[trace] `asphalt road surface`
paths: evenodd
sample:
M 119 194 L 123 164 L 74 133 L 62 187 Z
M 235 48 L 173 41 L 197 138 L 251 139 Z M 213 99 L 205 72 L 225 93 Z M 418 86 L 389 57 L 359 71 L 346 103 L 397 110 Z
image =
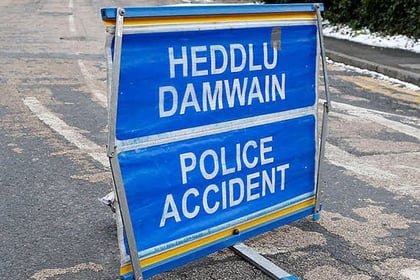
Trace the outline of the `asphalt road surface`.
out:
M 105 32 L 99 13 L 100 6 L 172 4 L 177 1 L 21 0 L 1 0 L 2 19 L 0 26 L 0 144 L 0 279 L 119 279 L 119 259 L 115 220 L 110 210 L 98 202 L 98 198 L 112 189 L 112 180 L 105 149 L 106 137 L 106 69 L 104 52 Z M 323 209 L 319 222 L 304 219 L 248 240 L 247 244 L 279 266 L 301 279 L 356 280 L 420 279 L 419 219 L 420 179 L 420 89 L 390 83 L 372 75 L 330 63 L 329 68 L 332 103 L 332 110 L 329 117 L 329 133 L 322 181 L 326 183 L 322 190 Z M 152 278 L 157 279 L 269 279 L 264 274 L 229 250 L 229 248 Z

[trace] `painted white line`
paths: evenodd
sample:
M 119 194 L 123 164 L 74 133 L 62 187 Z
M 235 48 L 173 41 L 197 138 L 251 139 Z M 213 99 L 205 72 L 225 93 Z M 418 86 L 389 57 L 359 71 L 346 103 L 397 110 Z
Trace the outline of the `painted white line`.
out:
M 332 110 L 329 115 L 351 121 L 356 121 L 362 119 L 371 121 L 404 134 L 420 139 L 420 129 L 414 127 L 420 125 L 420 119 L 414 117 L 410 117 L 394 114 L 368 109 L 351 105 L 338 102 L 331 102 Z M 394 174 L 388 171 L 376 166 L 374 162 L 368 161 L 364 158 L 355 156 L 330 143 L 326 143 L 326 159 L 332 164 L 343 168 L 355 174 L 381 181 L 393 182 L 397 182 L 402 179 L 398 174 Z M 396 118 L 407 123 L 413 124 L 413 126 L 404 124 L 398 121 L 391 120 L 387 118 Z M 324 102 L 324 100 L 320 100 L 320 102 Z
M 72 36 L 76 34 L 76 29 L 74 17 L 73 12 L 74 5 L 73 0 L 69 0 L 68 6 L 69 10 L 69 14 L 70 13 L 68 18 L 69 24 L 69 30 Z
M 331 101 L 332 109 L 331 113 L 334 114 L 334 110 L 337 109 L 345 112 L 352 116 L 369 120 L 404 134 L 411 136 L 415 138 L 420 139 L 420 129 L 409 125 L 404 124 L 400 122 L 391 120 L 385 117 L 394 117 L 403 119 L 407 122 L 412 123 L 416 125 L 420 125 L 420 119 L 414 117 L 410 117 L 394 114 L 364 108 L 342 103 Z
M 95 77 L 91 74 L 90 74 L 82 60 L 78 59 L 78 63 L 80 70 L 91 93 L 95 101 L 101 106 L 105 108 L 107 108 L 107 96 L 99 89 L 97 87 L 94 83 L 93 80 L 95 80 Z
M 44 106 L 34 97 L 27 97 L 23 99 L 24 103 L 39 119 L 52 129 L 62 136 L 68 141 L 74 145 L 81 150 L 87 152 L 87 154 L 100 163 L 105 167 L 109 167 L 109 163 L 104 149 L 95 143 L 91 141 L 78 132 L 77 132 L 75 128 L 70 126 L 63 121 L 55 115 Z
M 405 269 L 400 272 L 401 274 L 411 280 L 419 280 L 420 278 L 420 266 L 417 267 L 411 268 L 409 268 Z
M 68 19 L 69 21 L 69 29 L 71 34 L 74 35 L 76 34 L 76 30 L 75 26 L 74 15 L 72 14 L 70 14 Z
M 44 269 L 36 273 L 32 276 L 31 275 L 31 279 L 38 280 L 45 280 L 49 278 L 56 277 L 60 275 L 69 274 L 74 274 L 78 273 L 82 271 L 88 270 L 96 272 L 102 271 L 104 269 L 102 265 L 89 262 L 90 263 L 81 263 L 69 268 Z
M 94 84 L 95 77 L 91 74 L 89 72 L 83 61 L 81 59 L 77 59 L 78 65 L 86 84 L 91 92 L 94 101 L 95 101 L 101 106 L 105 108 L 107 107 L 107 98 L 105 94 Z M 76 35 L 77 31 L 75 23 L 75 18 L 73 13 L 74 5 L 73 0 L 69 0 L 68 5 L 70 12 L 68 20 L 69 22 L 69 30 L 71 35 Z M 76 54 L 78 56 L 81 54 L 77 51 Z
M 375 179 L 383 180 L 386 179 L 388 180 L 397 178 L 398 176 L 368 164 L 364 158 L 359 158 L 327 142 L 325 151 L 327 160 L 333 165 L 345 168 L 347 170 L 360 175 Z

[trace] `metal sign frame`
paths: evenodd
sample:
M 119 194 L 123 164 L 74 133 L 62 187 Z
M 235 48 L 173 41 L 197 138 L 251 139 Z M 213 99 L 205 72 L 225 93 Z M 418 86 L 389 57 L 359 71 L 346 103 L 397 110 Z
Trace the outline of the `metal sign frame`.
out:
M 312 24 L 315 18 L 318 37 L 317 56 L 321 55 L 326 98 L 323 107 L 323 112 L 320 133 L 319 137 L 317 131 L 317 117 L 315 116 L 315 138 L 317 142 L 315 154 L 314 195 L 306 199 L 282 207 L 282 213 L 294 213 L 295 209 L 302 211 L 291 219 L 274 223 L 278 226 L 297 220 L 312 214 L 314 221 L 318 219 L 321 208 L 320 201 L 320 181 L 321 165 L 324 155 L 325 143 L 327 131 L 327 116 L 330 109 L 330 103 L 326 65 L 326 59 L 322 34 L 321 16 L 322 4 L 291 4 L 287 5 L 240 5 L 206 6 L 206 14 L 213 15 L 210 23 L 203 15 L 203 7 L 199 6 L 155 8 L 108 8 L 102 10 L 102 17 L 107 27 L 108 34 L 106 46 L 108 67 L 108 99 L 109 103 L 108 120 L 109 129 L 107 154 L 109 158 L 119 207 L 117 213 L 118 220 L 122 221 L 123 229 L 119 227 L 119 234 L 121 239 L 119 243 L 122 256 L 122 263 L 121 274 L 123 279 L 129 279 L 133 277 L 137 280 L 162 272 L 158 269 L 145 274 L 141 267 L 147 262 L 140 259 L 126 194 L 119 160 L 117 155 L 119 151 L 116 135 L 117 112 L 120 81 L 120 74 L 123 34 L 129 34 L 153 32 L 169 32 L 173 30 L 207 30 L 233 28 L 239 28 L 245 26 L 273 26 L 273 22 L 279 24 L 278 18 L 282 17 L 281 24 L 294 24 L 293 20 L 298 14 L 301 18 L 299 22 L 307 21 Z M 262 269 L 275 279 L 296 279 L 267 260 L 263 258 L 241 243 L 231 246 L 233 250 Z M 234 237 L 230 241 L 210 247 L 210 251 L 218 250 L 242 240 L 248 236 L 238 237 L 246 227 L 236 226 L 230 234 Z M 187 256 L 183 261 L 168 265 L 165 270 L 193 259 Z M 316 101 L 318 98 L 318 62 L 316 68 Z M 124 254 L 124 240 L 128 246 L 129 256 Z M 257 231 L 264 232 L 264 227 Z M 314 103 L 315 114 L 317 110 Z M 157 138 L 150 141 L 158 141 Z

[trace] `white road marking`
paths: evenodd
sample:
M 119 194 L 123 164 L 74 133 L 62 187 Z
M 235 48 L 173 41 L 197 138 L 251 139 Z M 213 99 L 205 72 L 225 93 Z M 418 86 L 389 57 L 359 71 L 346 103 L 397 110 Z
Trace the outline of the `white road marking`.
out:
M 67 124 L 62 120 L 55 115 L 39 102 L 39 100 L 34 97 L 25 97 L 23 100 L 24 104 L 44 123 L 82 151 L 86 151 L 88 155 L 100 163 L 105 167 L 109 167 L 109 163 L 104 148 L 91 141 L 78 132 L 72 127 Z
M 78 65 L 86 84 L 88 87 L 93 97 L 93 100 L 97 102 L 101 106 L 105 108 L 107 107 L 107 99 L 106 94 L 104 94 L 102 90 L 98 89 L 93 82 L 96 78 L 91 74 L 89 72 L 82 59 L 77 59 Z M 74 7 L 74 3 L 73 0 L 69 0 L 68 5 L 70 12 L 68 20 L 69 22 L 69 30 L 71 35 L 76 35 L 77 31 L 75 23 L 75 19 L 73 11 Z M 77 51 L 76 54 L 78 56 L 81 54 Z
M 73 6 L 74 8 L 73 0 L 69 0 L 68 7 L 70 11 L 69 18 L 68 17 L 69 25 L 69 29 L 71 34 L 74 35 L 76 34 L 76 30 L 74 17 L 73 12 Z
M 67 274 L 72 273 L 70 274 L 75 274 L 82 271 L 89 270 L 96 272 L 102 271 L 103 270 L 103 266 L 102 265 L 89 262 L 90 263 L 81 263 L 69 268 L 44 269 L 36 273 L 32 276 L 31 275 L 31 279 L 38 280 L 44 280 L 61 275 Z
M 408 268 L 401 271 L 401 274 L 411 280 L 419 280 L 420 278 L 420 267 L 417 267 L 413 268 Z
M 78 63 L 80 70 L 91 93 L 95 101 L 101 106 L 105 108 L 107 108 L 107 98 L 105 94 L 101 90 L 97 88 L 93 82 L 95 78 L 94 76 L 90 74 L 82 60 L 78 59 Z
M 380 169 L 367 163 L 365 159 L 356 157 L 334 145 L 327 143 L 326 146 L 326 157 L 330 163 L 336 166 L 342 167 L 356 174 L 376 179 L 390 179 L 395 178 L 398 176 L 385 171 Z
M 376 123 L 404 134 L 420 139 L 420 129 L 413 126 L 404 124 L 400 122 L 388 119 L 387 117 L 391 117 L 400 119 L 405 122 L 415 125 L 420 125 L 420 120 L 415 117 L 410 117 L 383 112 L 364 108 L 338 102 L 331 102 L 332 109 L 331 114 L 332 115 L 342 119 L 347 119 L 354 122 L 357 119 L 365 119 Z M 332 164 L 344 168 L 352 173 L 373 179 L 380 180 L 394 181 L 394 182 L 399 180 L 399 176 L 395 174 L 390 173 L 389 170 L 383 170 L 377 167 L 374 163 L 367 161 L 362 157 L 358 157 L 351 154 L 330 143 L 326 143 L 326 159 Z M 403 168 L 407 168 L 405 165 Z
M 400 122 L 391 120 L 386 118 L 386 116 L 390 117 L 394 117 L 398 118 L 403 119 L 408 123 L 412 123 L 416 125 L 420 125 L 420 119 L 414 117 L 410 117 L 394 114 L 364 108 L 342 103 L 333 101 L 331 102 L 332 110 L 332 114 L 334 114 L 334 110 L 337 109 L 345 112 L 352 116 L 366 119 L 397 131 L 404 134 L 420 139 L 420 129 L 414 127 L 409 125 L 404 124 Z
M 74 35 L 76 34 L 76 31 L 74 18 L 73 14 L 70 14 L 68 19 L 69 21 L 69 29 L 71 34 Z

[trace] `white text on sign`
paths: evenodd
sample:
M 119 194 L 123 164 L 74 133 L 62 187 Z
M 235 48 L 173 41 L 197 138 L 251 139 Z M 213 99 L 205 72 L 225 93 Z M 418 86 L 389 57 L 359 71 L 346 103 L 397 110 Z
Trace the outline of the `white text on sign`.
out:
M 179 157 L 182 185 L 189 185 L 188 173 L 199 170 L 202 178 L 209 181 L 219 177 L 237 173 L 243 170 L 251 170 L 258 167 L 271 164 L 272 166 L 262 170 L 258 168 L 258 171 L 249 173 L 244 177 L 234 177 L 227 180 L 223 180 L 219 185 L 213 184 L 207 185 L 202 192 L 196 187 L 191 187 L 186 190 L 183 195 L 181 201 L 176 201 L 173 194 L 168 194 L 165 199 L 162 216 L 160 223 L 160 227 L 164 227 L 168 219 L 176 222 L 180 222 L 184 219 L 192 219 L 198 216 L 202 212 L 209 214 L 214 214 L 219 210 L 223 210 L 237 206 L 243 203 L 253 201 L 274 193 L 278 190 L 283 191 L 285 187 L 286 171 L 290 166 L 288 163 L 279 165 L 272 165 L 274 158 L 270 155 L 273 151 L 273 139 L 271 136 L 255 140 L 250 140 L 243 144 L 237 143 L 232 147 L 221 147 L 220 150 L 211 149 L 207 149 L 198 155 L 193 152 L 180 153 Z M 227 153 L 230 154 L 234 153 L 235 157 L 226 157 Z M 208 196 L 213 196 L 211 201 Z M 209 162 L 212 164 L 205 164 Z
M 168 47 L 169 75 L 170 79 L 178 79 L 232 73 L 262 71 L 272 70 L 270 74 L 228 79 L 222 79 L 210 82 L 204 81 L 197 85 L 191 82 L 181 86 L 167 85 L 159 86 L 159 118 L 170 117 L 176 115 L 183 115 L 189 112 L 203 112 L 219 110 L 241 106 L 249 106 L 260 103 L 274 102 L 285 99 L 286 74 L 273 72 L 278 63 L 277 50 L 272 47 L 265 41 L 260 47 L 253 44 L 246 45 L 235 43 L 226 47 L 222 45 L 198 46 L 176 48 Z M 255 57 L 256 49 L 261 53 L 263 57 Z

